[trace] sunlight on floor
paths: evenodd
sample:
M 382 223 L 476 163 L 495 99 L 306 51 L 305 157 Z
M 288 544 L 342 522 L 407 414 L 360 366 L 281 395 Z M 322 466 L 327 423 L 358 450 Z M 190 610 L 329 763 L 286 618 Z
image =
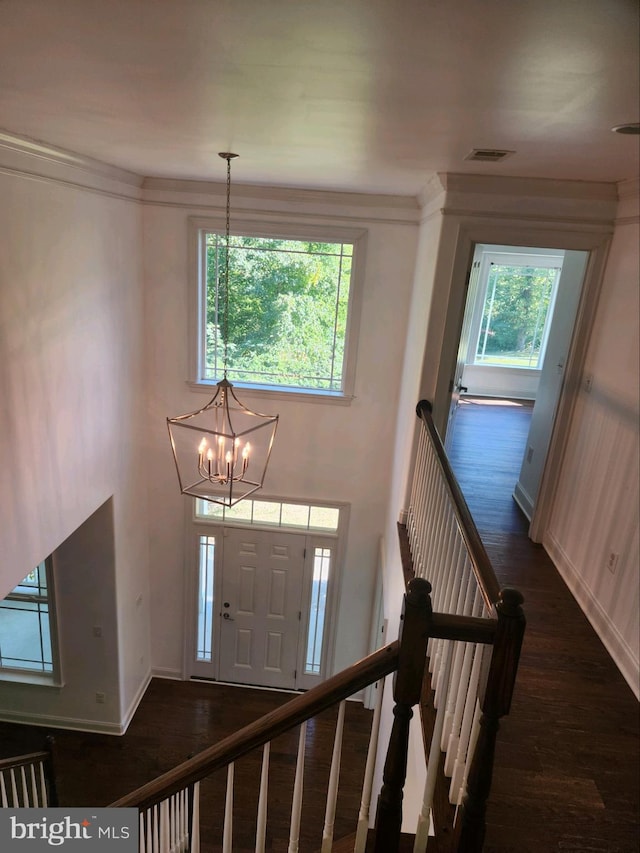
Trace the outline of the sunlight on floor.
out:
M 499 398 L 460 398 L 459 403 L 461 405 L 471 405 L 503 406 L 516 407 L 531 406 L 534 402 L 530 400 L 518 400 Z

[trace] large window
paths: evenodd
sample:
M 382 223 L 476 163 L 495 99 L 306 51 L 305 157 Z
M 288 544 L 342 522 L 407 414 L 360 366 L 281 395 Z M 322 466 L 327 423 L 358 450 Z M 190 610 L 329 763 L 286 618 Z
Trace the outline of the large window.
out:
M 228 260 L 225 236 L 220 231 L 199 227 L 197 231 L 199 259 L 198 352 L 197 378 L 199 382 L 217 382 L 222 378 L 226 364 L 227 377 L 234 385 L 340 396 L 352 394 L 357 306 L 354 268 L 357 239 L 296 238 L 255 234 L 232 235 Z M 227 303 L 224 283 L 227 259 L 229 274 L 229 298 Z
M 540 369 L 544 355 L 563 258 L 525 257 L 495 255 L 482 264 L 478 309 L 474 323 L 476 331 L 471 342 L 470 362 L 479 365 Z
M 25 577 L 0 604 L 0 670 L 7 675 L 25 673 L 54 677 L 56 667 L 51 558 L 47 558 Z

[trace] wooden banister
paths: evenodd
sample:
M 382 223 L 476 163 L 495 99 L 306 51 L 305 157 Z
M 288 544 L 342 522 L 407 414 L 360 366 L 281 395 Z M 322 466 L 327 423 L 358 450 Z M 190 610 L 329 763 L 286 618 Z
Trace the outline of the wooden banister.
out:
M 413 706 L 417 704 L 420 698 L 425 666 L 425 659 L 432 611 L 430 598 L 431 586 L 425 579 L 415 578 L 410 581 L 404 601 L 399 641 L 400 645 L 397 672 L 394 679 L 393 695 L 395 704 L 393 712 L 394 718 L 383 773 L 383 783 L 378 801 L 374 853 L 397 853 L 401 834 L 403 790 L 406 777 L 410 721 L 413 715 Z
M 398 664 L 399 644 L 396 640 L 317 686 L 243 728 L 113 803 L 111 807 L 134 807 L 145 809 L 161 801 L 192 783 L 201 779 L 301 723 L 307 720 L 395 670 Z
M 461 805 L 461 814 L 458 824 L 458 850 L 470 853 L 481 853 L 484 844 L 486 806 L 491 787 L 496 740 L 500 718 L 509 713 L 526 622 L 522 608 L 523 596 L 516 590 L 505 588 L 501 592 L 496 608 L 498 619 L 498 627 L 484 696 L 481 706 L 478 739 L 468 775 L 466 792 Z
M 461 534 L 466 546 L 477 582 L 487 608 L 491 610 L 498 600 L 500 592 L 500 587 L 474 521 L 452 469 L 442 442 L 433 420 L 431 402 L 422 399 L 417 405 L 416 412 L 421 419 L 431 439 L 432 444 L 460 529 Z

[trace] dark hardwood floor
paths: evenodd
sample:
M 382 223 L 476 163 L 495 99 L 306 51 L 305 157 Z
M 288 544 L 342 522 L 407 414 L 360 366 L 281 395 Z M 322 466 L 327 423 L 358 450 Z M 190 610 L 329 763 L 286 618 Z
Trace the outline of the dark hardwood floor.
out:
M 125 736 L 117 737 L 64 730 L 54 731 L 56 771 L 61 806 L 104 806 L 196 753 L 291 699 L 291 694 L 195 681 L 184 682 L 153 679 Z M 325 712 L 308 723 L 305 759 L 305 781 L 300 846 L 301 853 L 311 853 L 320 849 L 336 715 L 336 710 Z M 334 837 L 338 839 L 355 833 L 372 715 L 360 703 L 347 702 L 340 785 Z M 267 850 L 271 853 L 286 853 L 287 847 L 298 738 L 298 729 L 276 739 L 271 746 L 268 804 Z M 235 763 L 234 853 L 248 853 L 255 850 L 255 831 L 262 752 L 258 750 Z M 222 770 L 201 783 L 201 848 L 204 853 L 221 853 L 226 774 Z M 0 757 L 20 754 L 41 748 L 45 731 L 37 727 L 0 723 Z
M 511 715 L 503 721 L 498 741 L 493 788 L 489 805 L 485 853 L 636 853 L 639 848 L 639 722 L 637 702 L 544 551 L 528 539 L 526 521 L 511 498 L 524 449 L 530 413 L 527 407 L 466 404 L 460 407 L 451 458 L 500 580 L 523 591 L 528 623 Z M 63 805 L 104 805 L 177 764 L 181 760 L 286 701 L 288 695 L 200 682 L 177 682 L 153 679 L 126 735 L 121 738 L 68 731 L 55 732 L 60 797 Z M 325 798 L 313 795 L 327 780 L 331 757 L 334 713 L 326 713 L 309 729 L 301 853 L 319 851 Z M 335 839 L 354 833 L 371 716 L 359 704 L 347 703 L 348 735 L 345 739 Z M 285 851 L 295 760 L 296 734 L 281 737 L 273 744 L 269 794 L 269 852 Z M 244 758 L 237 767 L 234 852 L 252 851 L 260 755 Z M 203 784 L 202 801 L 203 853 L 219 853 L 225 778 L 220 774 Z M 44 729 L 0 722 L 0 758 L 40 748 Z
M 528 523 L 511 497 L 524 453 L 531 408 L 519 406 L 489 405 L 465 401 L 457 413 L 451 460 L 500 582 L 520 589 L 524 596 L 527 626 L 511 715 L 503 720 L 499 737 L 493 784 L 487 818 L 486 853 L 538 853 L 542 851 L 576 851 L 611 853 L 636 853 L 640 848 L 640 781 L 638 703 L 542 547 L 531 542 L 527 535 Z

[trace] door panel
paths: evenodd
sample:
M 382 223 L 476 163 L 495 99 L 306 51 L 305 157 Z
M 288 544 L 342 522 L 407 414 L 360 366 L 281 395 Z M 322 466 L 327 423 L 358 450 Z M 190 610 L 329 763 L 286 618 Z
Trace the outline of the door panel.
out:
M 295 688 L 304 562 L 305 535 L 230 528 L 224 531 L 224 564 L 222 572 L 222 595 L 219 680 L 285 688 Z

